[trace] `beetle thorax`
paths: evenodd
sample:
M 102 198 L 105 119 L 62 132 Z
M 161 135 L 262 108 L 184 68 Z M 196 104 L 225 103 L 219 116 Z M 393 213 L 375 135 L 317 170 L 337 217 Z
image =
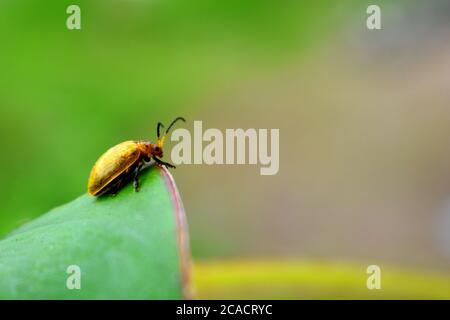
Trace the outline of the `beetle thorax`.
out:
M 149 157 L 151 157 L 152 153 L 152 147 L 150 142 L 144 141 L 139 141 L 138 140 L 137 145 L 141 153 Z
M 163 151 L 161 147 L 158 144 L 152 143 L 145 141 L 140 141 L 138 142 L 137 143 L 138 147 L 143 154 L 150 158 L 153 156 L 160 158 L 163 156 Z

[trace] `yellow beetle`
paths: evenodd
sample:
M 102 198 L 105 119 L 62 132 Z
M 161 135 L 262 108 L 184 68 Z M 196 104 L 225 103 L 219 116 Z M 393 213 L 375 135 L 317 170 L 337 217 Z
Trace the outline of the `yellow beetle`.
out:
M 139 174 L 145 162 L 149 162 L 152 158 L 158 165 L 164 165 L 168 167 L 175 168 L 172 164 L 162 161 L 164 140 L 169 131 L 177 121 L 181 120 L 185 123 L 185 119 L 181 117 L 177 117 L 169 126 L 162 137 L 160 135 L 160 128 L 164 127 L 162 123 L 158 121 L 157 130 L 157 143 L 153 143 L 146 141 L 134 141 L 132 140 L 123 142 L 111 148 L 102 155 L 97 161 L 91 171 L 88 181 L 88 193 L 93 196 L 98 196 L 106 194 L 111 194 L 115 195 L 131 178 L 134 180 L 134 187 L 135 191 L 139 191 Z

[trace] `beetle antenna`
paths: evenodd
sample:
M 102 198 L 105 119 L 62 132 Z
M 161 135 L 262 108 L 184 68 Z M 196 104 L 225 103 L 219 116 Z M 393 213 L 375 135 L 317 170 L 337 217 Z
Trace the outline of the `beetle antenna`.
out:
M 170 130 L 177 121 L 182 120 L 183 122 L 187 122 L 186 121 L 183 117 L 177 117 L 176 119 L 172 121 L 172 122 L 167 129 L 165 133 L 166 135 Z
M 164 125 L 160 122 L 158 122 L 157 127 L 157 138 L 160 139 L 160 129 L 161 127 L 164 128 Z
M 182 120 L 180 121 L 186 122 L 186 120 L 182 117 L 177 117 L 176 119 L 172 121 L 172 122 L 167 129 L 164 134 L 163 137 L 160 138 L 158 134 L 158 145 L 161 147 L 163 147 L 165 139 L 166 136 L 169 131 L 177 121 Z M 158 131 L 159 129 L 159 123 L 158 125 Z M 159 130 L 158 133 L 159 135 Z

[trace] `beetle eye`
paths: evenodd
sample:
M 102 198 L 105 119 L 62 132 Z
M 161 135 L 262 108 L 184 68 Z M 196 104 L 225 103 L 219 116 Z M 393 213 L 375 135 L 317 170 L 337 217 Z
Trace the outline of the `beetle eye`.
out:
M 156 152 L 159 152 L 160 151 L 160 147 L 158 146 L 156 146 L 155 149 Z

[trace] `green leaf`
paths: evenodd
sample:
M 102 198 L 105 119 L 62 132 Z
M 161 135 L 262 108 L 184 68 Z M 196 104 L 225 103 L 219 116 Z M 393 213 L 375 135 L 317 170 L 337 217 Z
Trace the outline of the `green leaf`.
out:
M 165 168 L 152 167 L 142 172 L 140 192 L 134 192 L 132 184 L 128 185 L 118 193 L 116 197 L 108 196 L 97 199 L 86 194 L 67 204 L 52 210 L 39 218 L 21 227 L 0 242 L 0 298 L 5 299 L 176 299 L 187 298 L 189 289 L 188 247 L 184 209 L 171 175 Z M 67 268 L 72 265 L 79 266 L 81 272 L 80 281 L 81 289 L 67 289 L 66 280 L 74 284 L 76 273 L 67 273 Z

